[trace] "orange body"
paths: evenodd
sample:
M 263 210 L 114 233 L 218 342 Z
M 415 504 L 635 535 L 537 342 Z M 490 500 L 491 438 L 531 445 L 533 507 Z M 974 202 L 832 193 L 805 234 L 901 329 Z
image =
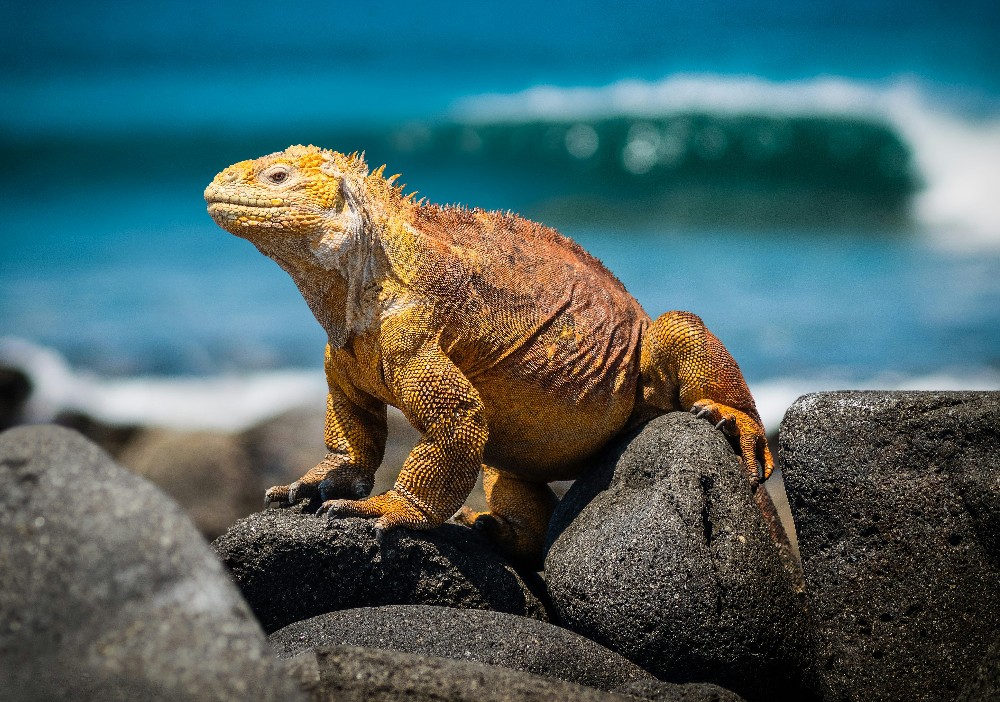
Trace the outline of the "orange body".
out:
M 712 420 L 738 442 L 752 482 L 772 468 L 762 426 L 737 364 L 694 314 L 671 312 L 653 322 L 609 270 L 575 243 L 549 228 L 511 214 L 416 203 L 377 171 L 370 174 L 362 159 L 312 147 L 291 147 L 284 152 L 234 165 L 219 174 L 205 192 L 211 215 L 228 231 L 248 239 L 290 273 L 328 336 L 326 368 L 330 391 L 326 427 L 327 458 L 295 483 L 270 489 L 266 500 L 286 505 L 306 496 L 323 499 L 323 512 L 378 517 L 378 527 L 432 528 L 452 516 L 466 498 L 482 468 L 490 513 L 460 513 L 460 519 L 488 530 L 507 554 L 537 564 L 548 518 L 556 501 L 545 483 L 579 476 L 597 450 L 629 425 L 675 409 L 690 409 Z M 408 458 L 392 491 L 366 499 L 386 443 L 385 405 L 398 406 L 423 437 Z

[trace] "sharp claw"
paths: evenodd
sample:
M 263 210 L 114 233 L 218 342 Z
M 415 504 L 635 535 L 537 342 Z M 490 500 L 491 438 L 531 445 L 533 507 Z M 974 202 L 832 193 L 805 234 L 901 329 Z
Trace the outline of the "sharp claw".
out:
M 317 516 L 325 514 L 331 518 L 336 517 L 339 510 L 344 506 L 345 500 L 327 500 L 320 506 L 316 512 Z
M 700 408 L 695 414 L 695 418 L 701 418 L 710 413 L 710 410 L 707 408 Z M 695 408 L 692 408 L 693 412 Z
M 281 489 L 276 486 L 269 489 L 265 492 L 264 503 L 264 509 L 269 509 L 273 505 L 278 507 L 287 506 L 289 504 L 286 499 L 276 497 L 276 492 L 280 493 Z
M 725 417 L 719 421 L 714 427 L 718 430 L 722 430 L 724 426 L 725 426 L 729 423 L 730 419 L 729 417 Z

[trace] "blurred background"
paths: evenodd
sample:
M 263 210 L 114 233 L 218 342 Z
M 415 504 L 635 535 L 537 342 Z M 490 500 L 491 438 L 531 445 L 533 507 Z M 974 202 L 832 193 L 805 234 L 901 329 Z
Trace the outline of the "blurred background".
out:
M 105 422 L 238 430 L 280 410 L 311 402 L 321 411 L 323 335 L 289 278 L 252 246 L 223 232 L 207 217 L 201 191 L 226 165 L 300 143 L 365 153 L 431 201 L 513 210 L 557 227 L 605 261 L 653 317 L 672 308 L 699 313 L 739 360 L 772 431 L 795 396 L 809 390 L 853 388 L 997 389 L 1000 382 L 1000 5 L 994 2 L 760 0 L 686 3 L 600 1 L 472 3 L 277 3 L 254 0 L 162 3 L 1 2 L 0 32 L 0 363 L 27 372 L 34 390 L 24 416 L 38 421 L 72 409 Z

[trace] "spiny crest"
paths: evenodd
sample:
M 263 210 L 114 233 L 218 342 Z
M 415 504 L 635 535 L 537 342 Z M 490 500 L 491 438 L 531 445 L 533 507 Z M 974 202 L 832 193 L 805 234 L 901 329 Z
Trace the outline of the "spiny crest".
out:
M 412 201 L 416 193 L 403 194 L 407 184 L 404 183 L 396 185 L 396 181 L 400 178 L 401 174 L 394 174 L 388 177 L 383 176 L 387 165 L 383 164 L 374 170 L 364 178 L 365 187 L 370 190 L 377 193 L 386 198 L 395 200 L 397 199 L 403 202 Z
M 368 174 L 368 169 L 364 159 L 364 154 L 356 152 L 347 155 L 334 151 L 311 146 L 306 148 L 315 150 L 307 153 L 319 153 L 323 161 L 320 167 L 321 171 L 335 177 L 342 177 L 346 174 L 351 174 L 358 178 L 365 178 Z M 289 147 L 288 153 L 291 149 L 299 147 Z
M 340 179 L 349 176 L 356 186 L 362 186 L 369 196 L 383 199 L 420 204 L 425 204 L 427 199 L 416 200 L 416 191 L 404 195 L 406 184 L 396 184 L 401 174 L 394 174 L 385 178 L 385 164 L 370 171 L 365 160 L 365 152 L 357 151 L 347 154 L 311 145 L 294 145 L 288 147 L 285 151 L 272 156 L 284 155 L 298 160 L 304 158 L 315 159 L 318 155 L 321 159 L 319 170 L 327 175 Z

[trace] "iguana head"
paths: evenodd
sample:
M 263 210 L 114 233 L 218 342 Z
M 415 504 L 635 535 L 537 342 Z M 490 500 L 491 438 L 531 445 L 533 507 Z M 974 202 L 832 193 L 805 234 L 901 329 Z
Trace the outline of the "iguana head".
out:
M 221 227 L 231 233 L 251 241 L 269 255 L 284 258 L 306 256 L 327 267 L 334 265 L 352 242 L 360 238 L 365 219 L 364 182 L 369 175 L 363 158 L 357 155 L 346 155 L 312 146 L 291 146 L 286 150 L 232 165 L 218 174 L 205 190 L 208 212 Z

